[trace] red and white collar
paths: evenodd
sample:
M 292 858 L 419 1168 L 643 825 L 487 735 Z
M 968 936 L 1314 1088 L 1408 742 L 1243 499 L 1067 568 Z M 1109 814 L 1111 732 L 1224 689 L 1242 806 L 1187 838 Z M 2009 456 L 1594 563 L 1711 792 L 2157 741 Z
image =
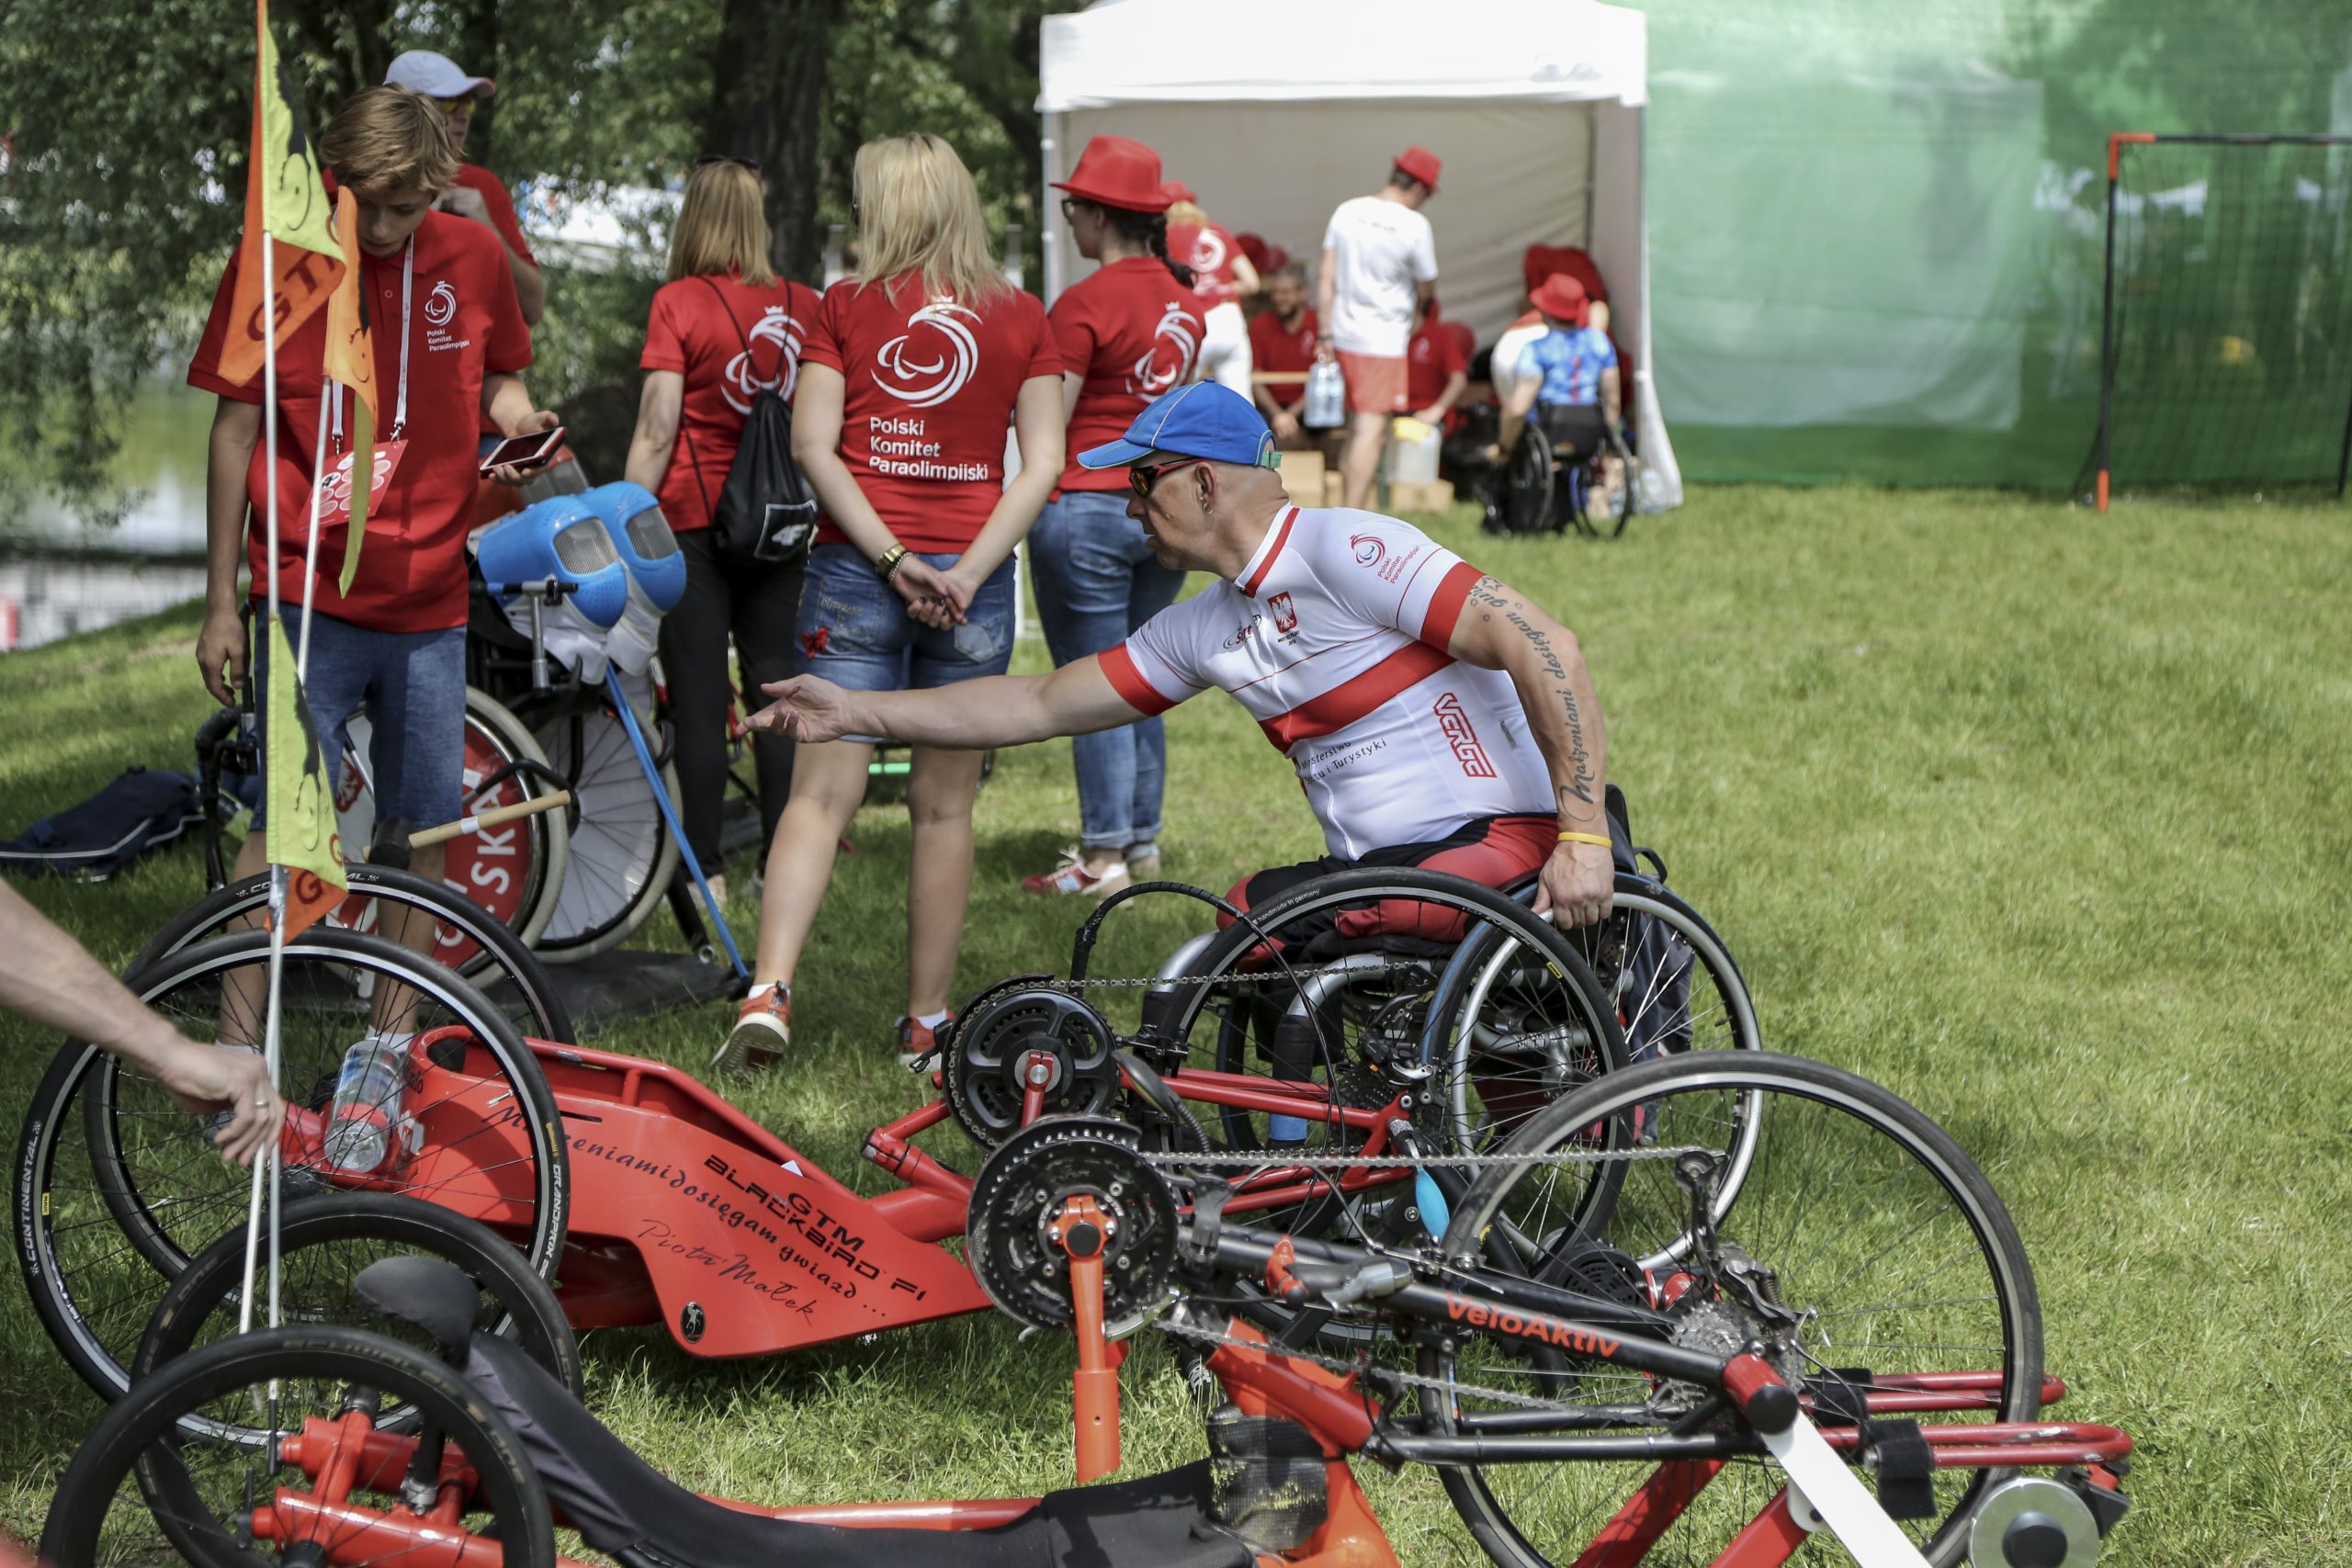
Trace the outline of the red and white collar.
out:
M 1285 546 L 1301 510 L 1295 505 L 1286 503 L 1274 515 L 1259 547 L 1236 581 L 1236 585 L 1244 595 L 1253 597 Z

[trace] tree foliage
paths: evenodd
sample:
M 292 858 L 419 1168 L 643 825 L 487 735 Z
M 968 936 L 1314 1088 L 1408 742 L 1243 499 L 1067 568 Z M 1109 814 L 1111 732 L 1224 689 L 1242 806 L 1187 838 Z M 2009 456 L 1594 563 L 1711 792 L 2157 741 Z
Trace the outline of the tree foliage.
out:
M 501 84 L 475 119 L 467 152 L 528 193 L 524 224 L 560 203 L 678 182 L 703 151 L 753 156 L 766 167 L 776 258 L 789 274 L 817 281 L 829 229 L 850 224 L 850 164 L 862 140 L 922 129 L 946 137 L 973 166 L 992 226 L 1019 225 L 1034 277 L 1038 213 L 1037 19 L 1077 0 L 274 0 L 270 18 L 315 130 L 345 96 L 377 80 L 402 48 L 435 48 Z M 133 391 L 156 371 L 176 377 L 238 237 L 251 109 L 253 14 L 245 0 L 0 0 L 0 499 L 28 485 L 51 489 L 94 519 L 118 515 L 127 499 L 109 481 Z M 588 270 L 550 255 L 548 314 L 535 337 L 534 392 L 603 430 L 634 409 L 637 355 L 666 235 L 654 221 L 635 261 Z

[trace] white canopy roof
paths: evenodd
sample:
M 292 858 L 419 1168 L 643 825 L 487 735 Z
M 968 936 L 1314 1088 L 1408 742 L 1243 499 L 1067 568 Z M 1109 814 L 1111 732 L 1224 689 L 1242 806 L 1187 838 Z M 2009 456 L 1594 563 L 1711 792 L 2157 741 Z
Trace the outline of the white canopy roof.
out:
M 1085 11 L 1042 20 L 1040 109 L 1051 112 L 1133 103 L 1243 100 L 1262 102 L 1365 98 L 1646 103 L 1646 23 L 1641 12 L 1586 0 L 1352 0 L 1336 17 L 1331 6 L 1292 0 L 1098 0 Z

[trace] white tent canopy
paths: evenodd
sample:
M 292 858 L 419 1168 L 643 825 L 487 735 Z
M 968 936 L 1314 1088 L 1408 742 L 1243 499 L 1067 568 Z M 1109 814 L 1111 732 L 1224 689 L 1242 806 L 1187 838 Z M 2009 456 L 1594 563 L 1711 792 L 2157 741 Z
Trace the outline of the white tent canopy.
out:
M 1157 149 L 1169 176 L 1188 182 L 1218 223 L 1264 236 L 1312 267 L 1329 215 L 1341 200 L 1379 188 L 1396 152 L 1419 142 L 1444 159 L 1439 194 L 1426 209 L 1436 230 L 1442 307 L 1488 344 L 1524 307 L 1521 259 L 1530 243 L 1573 244 L 1589 251 L 1610 288 L 1612 333 L 1636 365 L 1628 398 L 1638 428 L 1650 505 L 1679 503 L 1681 486 L 1655 397 L 1651 361 L 1642 169 L 1647 24 L 1640 13 L 1588 0 L 1456 0 L 1433 9 L 1421 0 L 1098 0 L 1084 11 L 1043 19 L 1039 107 L 1045 117 L 1045 179 L 1060 181 L 1091 135 L 1128 135 Z M 1050 203 L 1043 232 L 1048 300 L 1085 266 Z

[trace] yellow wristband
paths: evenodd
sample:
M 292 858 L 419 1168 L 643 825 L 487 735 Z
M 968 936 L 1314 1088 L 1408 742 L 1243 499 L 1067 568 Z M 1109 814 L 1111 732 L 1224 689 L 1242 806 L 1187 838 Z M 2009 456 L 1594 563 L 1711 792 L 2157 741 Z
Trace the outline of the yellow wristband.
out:
M 1577 831 L 1562 831 L 1559 835 L 1559 841 L 1590 844 L 1604 848 L 1613 848 L 1612 841 L 1610 837 Z

